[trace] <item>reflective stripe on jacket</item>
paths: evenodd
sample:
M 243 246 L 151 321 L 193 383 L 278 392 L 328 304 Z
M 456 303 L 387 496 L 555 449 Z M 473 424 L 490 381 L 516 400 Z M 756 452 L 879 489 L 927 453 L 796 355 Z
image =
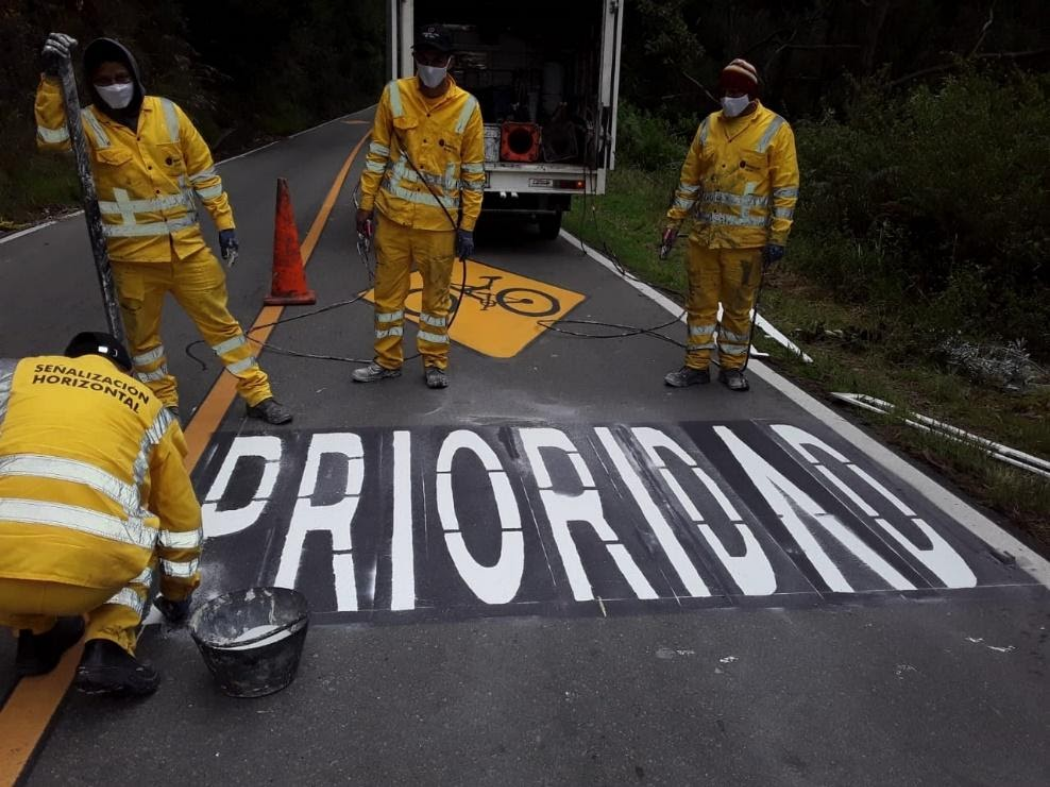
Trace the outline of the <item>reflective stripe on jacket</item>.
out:
M 0 577 L 49 581 L 97 589 L 123 587 L 146 570 L 156 552 L 162 571 L 162 593 L 179 600 L 199 584 L 199 559 L 202 539 L 201 510 L 182 460 L 187 451 L 181 429 L 148 388 L 101 356 L 43 356 L 14 361 L 0 358 Z

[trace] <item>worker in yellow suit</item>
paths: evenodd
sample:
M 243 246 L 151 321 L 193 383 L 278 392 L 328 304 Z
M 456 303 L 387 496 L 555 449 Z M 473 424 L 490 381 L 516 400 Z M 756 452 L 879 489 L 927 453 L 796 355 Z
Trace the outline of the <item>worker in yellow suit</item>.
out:
M 417 344 L 423 360 L 426 385 L 434 390 L 448 387 L 450 284 L 454 255 L 466 262 L 474 251 L 473 231 L 480 213 L 484 187 L 484 134 L 481 114 L 476 98 L 459 87 L 448 72 L 453 60 L 452 36 L 442 26 L 432 25 L 422 28 L 413 49 L 418 71 L 415 77 L 393 81 L 384 89 L 375 116 L 371 142 L 360 186 L 361 195 L 357 217 L 358 233 L 367 234 L 369 221 L 378 213 L 375 240 L 377 263 L 375 287 L 375 361 L 353 372 L 355 382 L 372 382 L 399 376 L 404 359 L 402 344 L 405 305 L 413 263 L 421 271 L 423 288 Z
M 749 386 L 743 371 L 750 341 L 751 315 L 757 290 L 765 270 L 783 258 L 799 190 L 799 176 L 793 131 L 783 118 L 763 106 L 759 98 L 759 75 L 753 64 L 736 58 L 722 71 L 723 109 L 708 116 L 700 125 L 685 160 L 663 238 L 665 247 L 672 245 L 682 222 L 696 212 L 688 249 L 688 336 L 685 366 L 665 377 L 666 384 L 677 388 L 710 382 L 709 364 L 717 330 L 720 372 L 719 379 L 732 391 L 747 391 Z M 724 309 L 720 327 L 717 323 L 719 301 Z
M 48 673 L 85 631 L 82 615 L 87 615 L 86 644 L 76 675 L 76 686 L 84 692 L 141 695 L 153 692 L 160 681 L 156 671 L 134 658 L 137 635 L 155 574 L 159 580 L 158 607 L 171 622 L 184 619 L 200 580 L 201 510 L 183 462 L 187 450 L 180 426 L 149 389 L 133 377 L 130 353 L 110 334 L 81 333 L 71 341 L 64 356 L 44 356 L 0 361 L 0 624 L 19 632 L 15 672 L 21 677 Z
M 195 198 L 202 202 L 218 228 L 222 255 L 226 260 L 238 250 L 233 214 L 207 145 L 183 110 L 168 99 L 146 95 L 132 54 L 115 40 L 98 39 L 85 48 L 84 63 L 87 91 L 94 103 L 81 112 L 107 244 L 137 378 L 146 383 L 178 419 L 178 395 L 175 377 L 170 374 L 160 333 L 163 299 L 169 291 L 192 318 L 199 331 L 237 381 L 238 392 L 246 402 L 248 415 L 276 425 L 292 421 L 292 414 L 274 399 L 267 375 L 262 371 L 242 330 L 228 310 L 225 273 L 201 235 Z M 44 73 L 36 97 L 37 143 L 41 149 L 68 150 L 70 146 L 58 70 L 76 42 L 63 34 L 51 34 L 44 47 Z

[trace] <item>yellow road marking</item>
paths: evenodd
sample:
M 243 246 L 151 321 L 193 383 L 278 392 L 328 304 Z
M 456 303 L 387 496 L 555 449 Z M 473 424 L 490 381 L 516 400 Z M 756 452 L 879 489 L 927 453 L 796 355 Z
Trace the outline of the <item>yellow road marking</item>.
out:
M 66 653 L 58 667 L 46 676 L 20 680 L 0 712 L 0 786 L 13 787 L 37 749 L 72 682 L 82 649 L 81 644 Z M 185 433 L 189 451 L 185 460 L 186 468 L 192 472 L 236 396 L 235 378 L 222 373 L 188 424 Z M 304 264 L 308 262 L 317 244 L 352 165 L 369 135 L 366 134 L 355 146 L 339 172 L 301 248 Z M 285 307 L 263 307 L 254 323 L 252 330 L 280 319 Z M 270 326 L 259 328 L 252 336 L 264 342 L 274 328 Z
M 456 259 L 451 277 L 453 297 L 461 301 L 449 334 L 451 339 L 476 351 L 495 358 L 509 358 L 517 355 L 546 330 L 542 322 L 560 319 L 586 299 L 582 294 L 470 260 L 468 265 L 465 291 L 463 285 L 463 262 Z M 418 314 L 421 308 L 422 277 L 418 272 L 413 272 L 410 279 L 410 291 L 406 304 L 407 317 L 418 324 Z M 365 297 L 374 301 L 374 290 Z

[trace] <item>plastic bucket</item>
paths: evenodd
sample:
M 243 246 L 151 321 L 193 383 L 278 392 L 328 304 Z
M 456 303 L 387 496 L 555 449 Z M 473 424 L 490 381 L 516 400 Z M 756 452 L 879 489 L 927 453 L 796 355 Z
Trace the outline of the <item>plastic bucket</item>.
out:
M 211 600 L 197 610 L 190 620 L 189 629 L 209 670 L 223 692 L 232 697 L 249 698 L 265 696 L 280 691 L 289 685 L 296 675 L 309 624 L 309 609 L 305 597 L 296 591 L 283 588 L 256 587 L 227 593 Z
M 484 153 L 485 161 L 490 162 L 498 162 L 500 157 L 501 129 L 500 124 L 484 124 Z

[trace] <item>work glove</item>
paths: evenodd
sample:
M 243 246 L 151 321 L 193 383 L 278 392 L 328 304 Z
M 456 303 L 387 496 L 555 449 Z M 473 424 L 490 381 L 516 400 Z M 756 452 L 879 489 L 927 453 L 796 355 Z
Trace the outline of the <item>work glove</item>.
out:
M 51 33 L 46 40 L 41 54 L 44 73 L 52 77 L 58 77 L 63 62 L 71 59 L 71 50 L 77 45 L 77 41 L 68 35 L 57 33 Z
M 358 234 L 368 236 L 369 234 L 369 228 L 368 223 L 372 220 L 373 212 L 368 210 L 358 209 L 356 215 L 356 229 Z
M 664 231 L 661 240 L 660 251 L 659 255 L 661 260 L 666 260 L 669 256 L 677 239 L 679 227 L 675 226 L 668 226 Z
M 785 257 L 786 250 L 784 246 L 777 244 L 768 244 L 762 250 L 763 271 L 767 272 Z
M 235 229 L 228 229 L 219 231 L 219 240 L 221 255 L 224 261 L 229 261 L 231 256 L 239 252 L 239 243 L 238 243 Z
M 456 249 L 456 254 L 459 259 L 466 261 L 474 254 L 475 247 L 474 242 L 474 233 L 471 231 L 461 229 L 457 230 Z
M 192 595 L 181 601 L 173 601 L 161 596 L 155 599 L 154 604 L 168 622 L 172 624 L 179 624 L 185 621 L 189 614 L 192 602 Z

